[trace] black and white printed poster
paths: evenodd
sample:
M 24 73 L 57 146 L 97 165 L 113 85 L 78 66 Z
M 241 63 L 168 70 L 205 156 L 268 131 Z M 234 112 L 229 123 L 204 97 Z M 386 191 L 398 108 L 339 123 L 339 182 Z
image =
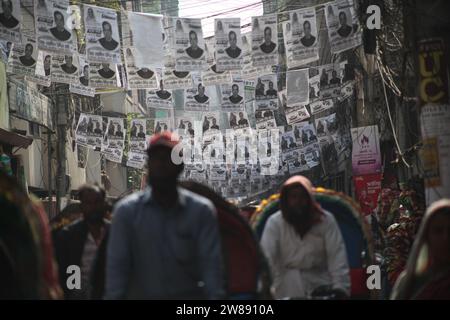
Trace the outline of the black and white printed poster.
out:
M 210 181 L 226 181 L 227 175 L 227 168 L 225 164 L 214 164 L 210 166 L 210 167 L 208 176 Z
M 103 134 L 103 121 L 101 116 L 87 114 L 81 113 L 79 119 L 77 127 L 75 132 L 76 142 L 78 144 L 91 147 L 92 148 L 101 148 L 102 144 Z
M 157 118 L 159 119 L 155 119 L 154 128 L 154 133 L 160 133 L 166 131 L 170 131 L 172 128 L 171 124 L 172 122 L 170 118 Z
M 70 54 L 64 55 L 53 54 L 51 58 L 52 59 L 51 72 L 51 78 L 52 82 L 55 82 L 69 84 L 74 84 L 78 83 L 79 79 L 79 65 L 78 56 Z
M 310 117 L 310 115 L 305 105 L 299 104 L 295 104 L 290 106 L 285 106 L 285 115 L 287 124 L 290 125 L 294 123 L 300 122 Z
M 121 64 L 120 38 L 117 21 L 117 14 L 115 10 L 88 5 L 83 5 L 84 11 L 84 18 L 86 38 L 86 48 L 87 60 L 90 62 L 101 62 L 115 64 Z
M 235 130 L 242 129 L 250 127 L 250 124 L 247 113 L 244 111 L 240 111 L 238 112 L 229 112 L 228 115 L 229 125 L 231 129 Z
M 22 19 L 21 4 L 21 0 L 2 0 L 0 10 L 0 39 L 8 41 L 15 43 L 21 43 L 21 23 Z
M 312 116 L 320 113 L 326 110 L 330 109 L 334 107 L 334 104 L 333 99 L 327 99 L 323 100 L 318 100 L 309 104 Z
M 224 84 L 232 82 L 232 76 L 230 71 L 219 71 L 215 62 L 215 58 L 216 54 L 215 49 L 215 37 L 210 37 L 205 39 L 206 62 L 208 67 L 207 70 L 201 72 L 202 83 L 206 86 L 210 86 Z
M 126 133 L 124 129 L 124 118 L 107 117 L 107 128 L 104 137 L 102 145 L 102 152 L 107 160 L 118 163 L 121 163 L 122 161 L 124 146 L 125 135 Z
M 268 129 L 272 129 L 276 128 L 276 123 L 273 110 L 257 110 L 259 111 L 255 111 L 256 129 L 259 130 Z
M 326 172 L 333 171 L 334 167 L 337 160 L 337 150 L 336 146 L 335 141 L 337 141 L 338 128 L 336 114 L 331 114 L 331 115 L 324 117 L 316 119 L 316 131 L 320 146 L 322 156 Z
M 223 18 L 221 19 L 215 19 L 215 44 L 216 62 L 217 70 L 221 71 L 234 70 L 241 70 L 243 59 L 242 60 L 243 53 L 240 22 L 240 18 Z
M 163 86 L 167 89 L 173 90 L 189 88 L 193 87 L 193 81 L 191 73 L 188 71 L 180 71 L 173 69 L 175 65 L 165 66 L 162 78 L 163 82 Z
M 82 113 L 81 113 L 79 117 L 77 125 L 75 131 L 75 137 L 76 143 L 83 146 L 87 146 L 87 131 L 88 127 L 89 115 Z
M 171 90 L 167 90 L 164 88 L 164 84 L 163 80 L 160 80 L 160 84 L 159 89 L 151 90 L 147 90 L 146 95 L 146 99 L 147 107 L 151 108 L 162 109 L 173 109 L 173 101 L 172 92 Z
M 193 88 L 185 89 L 184 94 L 184 109 L 187 111 L 208 111 L 210 106 L 210 97 L 216 87 L 206 87 L 200 82 Z
M 242 38 L 243 57 L 243 61 L 241 73 L 243 79 L 251 79 L 253 80 L 260 75 L 268 74 L 272 73 L 272 65 L 268 65 L 256 66 L 253 65 L 252 54 L 252 43 L 251 38 L 252 36 L 250 31 L 246 33 L 242 34 L 241 40 Z
M 38 54 L 36 63 L 35 68 L 35 75 L 26 75 L 25 78 L 27 80 L 38 84 L 45 87 L 49 87 L 51 84 L 51 76 L 50 78 L 51 70 L 51 54 L 43 51 L 39 51 Z
M 287 105 L 289 106 L 297 104 L 305 105 L 309 103 L 309 69 L 303 69 L 299 70 L 287 71 L 286 75 L 287 91 Z
M 358 20 L 358 14 L 355 8 L 353 0 L 340 0 L 325 4 L 325 13 L 329 39 L 332 53 L 336 54 L 358 46 L 362 44 L 362 35 Z
M 226 112 L 229 111 L 233 111 L 244 110 L 245 103 L 244 86 L 244 79 L 233 77 L 233 84 L 223 84 L 220 86 L 221 90 L 221 106 L 222 110 Z
M 36 36 L 39 49 L 60 54 L 68 54 L 68 55 L 77 53 L 77 36 L 73 29 L 71 7 L 69 4 L 69 0 L 38 0 L 34 2 L 35 22 Z
M 292 11 L 288 13 L 290 19 L 283 23 L 283 32 L 288 68 L 292 68 L 301 66 L 310 63 L 319 59 L 319 49 L 318 34 L 315 7 L 305 9 Z
M 106 63 L 91 62 L 89 65 L 89 74 L 90 72 L 89 81 L 89 85 L 94 88 L 99 88 L 118 87 L 117 73 L 117 69 L 115 64 Z
M 255 89 L 255 96 L 254 105 L 255 111 L 262 110 L 266 110 L 270 109 L 271 110 L 278 109 L 278 95 L 277 74 L 270 74 L 266 75 L 259 76 L 256 80 Z
M 219 112 L 208 112 L 202 114 L 202 120 L 201 118 L 202 124 L 202 131 L 204 136 L 215 134 L 219 133 L 221 130 L 220 123 Z
M 128 89 L 154 89 L 158 88 L 157 74 L 156 74 L 155 70 L 151 70 L 149 67 L 138 68 L 135 63 L 135 49 L 130 47 L 125 49 L 125 58 Z
M 339 97 L 341 93 L 341 86 L 344 79 L 344 63 L 339 63 L 329 64 L 313 68 L 312 72 L 317 74 L 319 77 L 319 93 L 320 99 L 324 99 L 335 98 Z
M 292 124 L 294 136 L 296 143 L 300 146 L 306 146 L 310 144 L 317 143 L 318 143 L 318 140 L 315 128 L 313 123 L 309 123 L 308 121 L 302 121 L 304 122 L 297 123 L 293 125 Z
M 35 73 L 35 69 L 38 55 L 38 51 L 36 41 L 34 37 L 28 36 L 22 36 L 22 44 L 15 43 L 12 48 L 7 67 L 7 72 L 10 73 L 26 75 L 33 76 Z
M 180 18 L 175 18 L 175 26 L 173 32 L 175 55 L 175 69 L 178 71 L 200 71 L 206 68 L 206 56 L 204 48 L 205 48 L 204 44 L 201 19 Z
M 180 116 L 176 117 L 175 122 L 175 130 L 179 136 L 184 138 L 185 137 L 193 137 L 194 135 L 194 120 L 192 116 L 186 115 L 182 115 L 184 116 Z
M 90 68 L 89 64 L 86 60 L 85 56 L 80 55 L 78 56 L 79 66 L 78 80 L 74 83 L 71 83 L 69 88 L 70 92 L 86 96 L 93 97 L 95 96 L 95 88 L 90 87 Z
M 147 123 L 146 119 L 131 119 L 130 123 L 129 132 L 129 149 L 127 162 L 127 166 L 135 168 L 142 169 L 145 163 L 146 155 L 146 139 Z
M 267 15 L 256 17 L 252 17 L 252 56 L 253 66 L 278 65 L 278 44 L 277 21 L 277 14 Z
M 12 50 L 13 42 L 11 41 L 0 40 L 0 60 L 7 64 L 8 62 L 9 57 Z

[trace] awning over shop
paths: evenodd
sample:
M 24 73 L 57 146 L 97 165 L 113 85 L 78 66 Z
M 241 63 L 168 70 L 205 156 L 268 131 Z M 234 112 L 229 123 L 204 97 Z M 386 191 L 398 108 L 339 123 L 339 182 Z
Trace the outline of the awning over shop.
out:
M 28 137 L 0 128 L 0 143 L 2 144 L 6 144 L 14 147 L 27 148 L 30 146 L 33 141 L 33 139 L 29 137 Z

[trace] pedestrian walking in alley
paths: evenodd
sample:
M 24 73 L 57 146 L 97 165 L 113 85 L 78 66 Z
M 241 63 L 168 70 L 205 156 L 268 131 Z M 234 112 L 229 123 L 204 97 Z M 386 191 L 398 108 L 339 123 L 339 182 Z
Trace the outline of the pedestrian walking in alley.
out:
M 312 195 L 313 188 L 311 182 L 303 176 L 294 176 L 287 180 L 283 185 L 280 192 L 280 210 L 269 218 L 263 232 L 261 244 L 269 262 L 272 271 L 274 296 L 279 299 L 289 297 L 298 297 L 305 298 L 310 296 L 317 289 L 326 286 L 330 288 L 330 294 L 334 294 L 338 299 L 350 295 L 350 279 L 349 268 L 345 245 L 337 223 L 332 214 L 322 209 Z
M 106 248 L 108 239 L 109 223 L 105 218 L 107 207 L 105 200 L 105 191 L 100 187 L 96 185 L 85 185 L 79 188 L 79 195 L 83 217 L 77 220 L 66 227 L 55 231 L 54 236 L 54 241 L 56 258 L 59 266 L 60 281 L 65 293 L 65 299 L 100 299 L 103 297 L 105 277 Z M 67 285 L 67 279 L 71 274 L 67 272 L 67 268 L 72 265 L 80 266 L 81 272 L 81 289 L 69 289 Z
M 405 270 L 399 277 L 393 289 L 392 299 L 408 300 L 412 299 L 429 300 L 435 300 L 450 299 L 450 199 L 443 199 L 436 202 L 429 207 L 422 221 L 417 235 Z
M 131 195 L 119 202 L 114 210 L 110 241 L 108 249 L 106 290 L 106 299 L 212 299 L 224 297 L 224 280 L 219 229 L 214 206 L 209 200 L 177 186 L 177 179 L 183 169 L 183 164 L 177 165 L 172 162 L 171 153 L 177 142 L 169 131 L 152 136 L 148 150 L 148 187 L 143 191 Z

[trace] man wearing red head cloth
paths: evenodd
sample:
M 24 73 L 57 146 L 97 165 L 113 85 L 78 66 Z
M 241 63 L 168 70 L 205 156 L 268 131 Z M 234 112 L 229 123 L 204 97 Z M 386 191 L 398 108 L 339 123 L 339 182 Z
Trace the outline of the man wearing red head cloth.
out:
M 328 286 L 329 295 L 333 294 L 339 298 L 348 296 L 350 292 L 350 279 L 348 261 L 344 242 L 337 223 L 332 214 L 322 209 L 313 196 L 313 187 L 310 181 L 302 176 L 293 176 L 283 184 L 280 194 L 280 210 L 269 218 L 262 235 L 261 244 L 270 264 L 273 277 L 274 296 L 279 299 L 290 297 L 304 298 L 309 296 L 320 287 Z

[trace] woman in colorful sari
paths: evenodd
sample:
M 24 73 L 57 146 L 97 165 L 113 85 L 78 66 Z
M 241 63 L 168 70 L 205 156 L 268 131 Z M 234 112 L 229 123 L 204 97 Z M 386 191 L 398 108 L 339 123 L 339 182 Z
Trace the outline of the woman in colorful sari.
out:
M 419 231 L 417 235 L 405 270 L 398 279 L 393 290 L 392 299 L 407 300 L 435 300 L 450 299 L 450 199 L 442 199 L 432 204 L 427 211 L 421 223 Z

